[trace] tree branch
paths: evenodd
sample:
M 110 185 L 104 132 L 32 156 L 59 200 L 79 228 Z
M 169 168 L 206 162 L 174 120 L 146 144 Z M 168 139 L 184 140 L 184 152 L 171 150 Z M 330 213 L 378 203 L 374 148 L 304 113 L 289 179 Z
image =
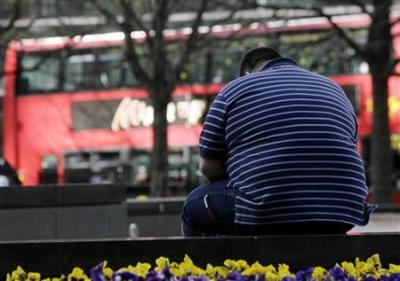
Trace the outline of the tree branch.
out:
M 372 15 L 370 11 L 368 11 L 368 10 L 365 3 L 362 2 L 364 1 L 356 0 L 349 0 L 351 4 L 353 4 L 357 6 L 361 9 L 362 13 L 364 13 L 370 16 L 371 18 L 372 16 Z
M 13 28 L 16 21 L 20 18 L 21 14 L 21 0 L 16 0 L 13 11 L 12 16 L 10 20 L 6 26 L 0 28 L 0 34 L 2 34 L 8 31 Z
M 131 34 L 133 29 L 130 21 L 126 17 L 121 21 L 117 19 L 119 18 L 106 8 L 97 0 L 92 0 L 99 12 L 100 12 L 108 19 L 112 21 L 115 25 L 119 27 L 124 34 L 125 40 L 124 38 L 126 44 L 125 55 L 131 70 L 140 83 L 144 85 L 148 86 L 150 80 L 148 74 L 142 66 L 140 62 L 139 57 L 137 53 L 136 45 L 133 38 L 131 38 Z M 131 7 L 128 8 L 131 9 Z
M 356 52 L 356 54 L 360 56 L 363 60 L 367 61 L 368 58 L 366 53 L 365 50 L 363 50 L 361 46 L 356 43 L 344 30 L 344 29 L 339 26 L 335 21 L 334 22 L 331 15 L 329 15 L 325 14 L 322 9 L 317 7 L 310 8 L 318 13 L 321 16 L 326 18 L 332 26 L 336 32 L 339 37 L 345 41 L 348 45 L 350 47 Z
M 138 16 L 136 12 L 129 4 L 129 0 L 122 0 L 121 3 L 121 7 L 123 10 L 124 15 L 124 19 L 125 21 L 132 20 L 132 21 L 136 26 L 137 24 L 138 29 L 144 32 L 145 32 L 146 36 L 147 43 L 148 43 L 151 50 L 153 49 L 153 40 L 149 30 L 146 27 L 143 22 Z
M 196 17 L 191 26 L 191 32 L 188 38 L 186 39 L 184 49 L 181 56 L 175 69 L 176 77 L 180 75 L 178 74 L 181 72 L 188 61 L 190 56 L 191 50 L 195 47 L 197 38 L 199 37 L 199 29 L 200 25 L 202 22 L 202 18 L 204 13 L 207 9 L 207 7 L 209 0 L 201 0 L 201 2 L 198 9 L 196 13 Z
M 153 14 L 152 23 L 154 31 L 154 40 L 153 67 L 153 76 L 152 78 L 156 81 L 163 81 L 165 87 L 169 88 L 171 93 L 173 89 L 174 81 L 174 76 L 169 63 L 168 56 L 166 48 L 166 40 L 164 32 L 170 13 L 170 9 L 169 5 L 171 1 L 167 0 L 159 0 L 154 3 L 154 10 Z M 158 82 L 154 82 L 155 84 Z M 163 97 L 166 98 L 170 97 Z
M 121 23 L 118 19 L 118 17 L 101 4 L 99 0 L 90 0 L 91 2 L 100 13 L 107 19 L 111 21 L 114 25 L 119 26 L 121 25 Z

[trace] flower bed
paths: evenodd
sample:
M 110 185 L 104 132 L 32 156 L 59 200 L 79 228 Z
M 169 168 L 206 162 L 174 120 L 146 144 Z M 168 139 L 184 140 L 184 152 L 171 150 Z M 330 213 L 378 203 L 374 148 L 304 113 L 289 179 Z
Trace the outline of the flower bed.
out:
M 291 272 L 289 266 L 285 264 L 271 265 L 263 265 L 257 262 L 250 265 L 244 260 L 225 260 L 224 264 L 220 266 L 215 266 L 207 264 L 206 268 L 201 268 L 195 265 L 189 256 L 185 256 L 183 262 L 170 262 L 168 258 L 161 257 L 156 260 L 154 268 L 151 264 L 145 263 L 138 263 L 134 266 L 130 265 L 116 270 L 114 270 L 107 266 L 107 262 L 104 262 L 92 268 L 89 273 L 85 273 L 81 268 L 76 267 L 66 276 L 42 278 L 41 273 L 31 272 L 25 272 L 20 266 L 10 274 L 7 274 L 7 281 L 85 281 L 89 280 L 96 281 L 203 281 L 211 280 L 220 281 L 376 281 L 400 281 L 400 265 L 389 264 L 389 268 L 384 268 L 381 263 L 379 255 L 375 254 L 363 262 L 358 258 L 353 262 L 344 261 L 335 265 L 331 268 L 327 269 L 319 266 L 313 267 L 295 272 Z

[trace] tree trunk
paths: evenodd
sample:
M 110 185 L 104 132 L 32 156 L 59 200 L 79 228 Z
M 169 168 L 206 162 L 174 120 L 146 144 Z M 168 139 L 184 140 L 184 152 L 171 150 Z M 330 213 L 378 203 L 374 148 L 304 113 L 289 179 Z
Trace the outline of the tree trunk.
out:
M 392 157 L 388 111 L 388 78 L 390 73 L 389 68 L 391 64 L 391 56 L 392 44 L 391 29 L 389 17 L 392 0 L 373 0 L 374 11 L 369 33 L 366 50 L 372 77 L 373 85 L 373 97 L 374 101 L 373 108 L 372 152 L 372 176 L 373 198 L 376 203 L 390 203 L 393 190 L 393 178 Z
M 388 90 L 386 77 L 379 77 L 379 74 L 372 74 L 374 98 L 373 114 L 372 149 L 372 174 L 373 200 L 377 203 L 390 203 L 393 190 L 393 182 L 392 153 L 391 149 L 390 136 L 388 112 Z
M 157 98 L 151 98 L 154 110 L 153 135 L 152 167 L 151 182 L 151 196 L 161 196 L 163 197 L 168 195 L 168 134 L 167 111 L 170 93 L 164 89 L 160 89 L 157 86 L 152 92 L 151 96 L 157 95 Z

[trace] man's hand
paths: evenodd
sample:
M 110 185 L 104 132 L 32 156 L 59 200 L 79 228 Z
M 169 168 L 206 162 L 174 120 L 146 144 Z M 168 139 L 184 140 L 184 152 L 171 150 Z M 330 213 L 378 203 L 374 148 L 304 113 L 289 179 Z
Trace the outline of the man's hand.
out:
M 201 172 L 205 178 L 209 181 L 214 181 L 218 180 L 223 179 L 226 177 L 225 163 L 225 159 L 208 159 L 201 157 L 199 157 L 199 167 Z

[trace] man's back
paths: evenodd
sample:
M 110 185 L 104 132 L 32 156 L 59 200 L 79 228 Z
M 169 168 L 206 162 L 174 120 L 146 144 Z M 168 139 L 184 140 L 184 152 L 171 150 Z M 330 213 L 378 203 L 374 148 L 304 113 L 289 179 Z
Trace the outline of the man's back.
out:
M 314 221 L 334 221 L 352 224 L 365 224 L 368 211 L 364 203 L 367 192 L 363 164 L 356 149 L 357 135 L 357 125 L 351 104 L 339 86 L 328 79 L 299 68 L 292 60 L 281 58 L 272 61 L 260 72 L 242 77 L 227 85 L 217 98 L 205 123 L 200 144 L 200 153 L 206 155 L 227 152 L 226 168 L 230 180 L 228 185 L 237 190 L 235 202 L 235 222 L 242 224 L 255 224 Z M 224 135 L 220 142 L 216 135 Z

